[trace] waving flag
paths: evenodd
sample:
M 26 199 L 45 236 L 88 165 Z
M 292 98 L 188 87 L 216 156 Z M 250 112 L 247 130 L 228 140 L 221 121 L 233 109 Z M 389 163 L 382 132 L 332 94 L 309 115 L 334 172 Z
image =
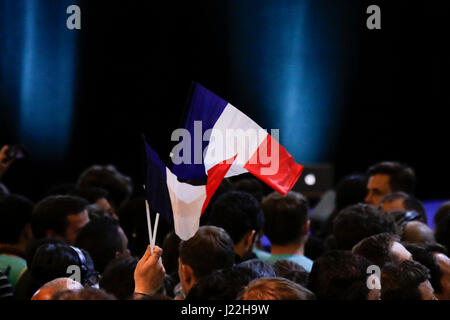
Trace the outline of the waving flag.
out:
M 182 240 L 186 240 L 193 236 L 198 229 L 200 217 L 231 165 L 233 158 L 228 162 L 224 161 L 211 168 L 207 171 L 208 176 L 206 185 L 192 185 L 178 180 L 177 176 L 170 171 L 161 160 L 157 153 L 144 141 L 147 159 L 147 180 L 146 187 L 147 199 L 151 208 L 165 217 L 167 221 L 172 222 L 175 232 Z
M 208 178 L 210 169 L 225 161 L 231 166 L 224 177 L 229 177 L 249 172 L 282 194 L 289 192 L 297 181 L 301 174 L 303 166 L 296 163 L 291 155 L 269 134 L 250 118 L 232 105 L 197 83 L 194 84 L 184 129 L 194 138 L 183 142 L 183 148 L 177 149 L 172 158 L 174 165 L 172 169 L 173 173 L 181 179 L 188 180 L 204 180 Z M 233 163 L 229 163 L 228 159 L 233 159 Z

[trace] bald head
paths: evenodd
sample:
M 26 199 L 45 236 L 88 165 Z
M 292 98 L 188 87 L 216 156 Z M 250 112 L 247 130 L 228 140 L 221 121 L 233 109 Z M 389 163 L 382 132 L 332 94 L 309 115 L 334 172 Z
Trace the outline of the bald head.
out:
M 435 240 L 433 230 L 427 225 L 421 222 L 417 221 L 412 221 L 407 223 L 404 229 L 402 236 L 402 241 L 413 243 L 417 243 L 434 242 Z
M 83 287 L 80 283 L 69 278 L 57 278 L 45 284 L 33 295 L 32 300 L 49 300 L 55 293 L 63 291 L 72 290 L 76 290 L 83 289 Z

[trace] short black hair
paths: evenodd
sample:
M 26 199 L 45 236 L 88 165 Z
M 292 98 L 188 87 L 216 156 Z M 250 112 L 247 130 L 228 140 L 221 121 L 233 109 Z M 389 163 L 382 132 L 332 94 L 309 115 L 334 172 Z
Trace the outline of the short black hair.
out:
M 398 192 L 393 192 L 388 194 L 384 197 L 381 199 L 380 204 L 387 203 L 385 202 L 390 203 L 394 201 L 399 199 L 403 200 L 403 207 L 404 205 L 406 211 L 415 211 L 420 214 L 421 220 L 425 223 L 427 223 L 427 219 L 426 210 L 420 200 L 413 196 L 401 191 L 396 191 Z
M 107 266 L 102 274 L 99 284 L 100 288 L 116 296 L 119 300 L 123 300 L 131 298 L 133 294 L 134 290 L 134 272 L 136 268 L 138 260 L 134 257 L 125 257 L 127 258 L 116 259 L 111 261 Z
M 411 252 L 413 259 L 428 268 L 430 275 L 430 282 L 432 286 L 436 293 L 441 293 L 443 289 L 441 282 L 441 279 L 443 275 L 439 265 L 434 256 L 433 253 L 436 252 L 447 254 L 447 250 L 443 246 L 436 243 L 414 244 L 408 244 L 408 243 L 404 245 L 408 251 Z
M 79 197 L 63 195 L 57 195 L 55 196 L 49 196 L 38 202 L 34 208 L 31 219 L 31 225 L 34 237 L 38 239 L 46 237 L 46 231 L 52 230 L 57 234 L 63 236 L 65 235 L 67 226 L 67 216 L 73 214 L 77 214 L 85 210 L 88 205 L 87 201 Z
M 234 263 L 235 259 L 235 255 L 233 242 L 224 229 L 213 226 L 201 226 L 193 237 L 185 241 L 181 241 L 179 247 L 179 257 L 182 263 L 188 265 L 192 268 L 195 278 L 198 280 L 207 275 L 211 274 L 213 271 L 225 268 L 230 268 Z
M 82 249 L 64 244 L 47 243 L 47 244 L 42 245 L 37 249 L 30 267 L 30 293 L 32 294 L 44 284 L 54 279 L 71 276 L 69 266 L 80 266 L 80 280 L 82 285 L 94 285 L 98 275 L 95 269 L 89 253 Z M 77 251 L 81 252 L 81 256 Z
M 84 249 L 88 251 L 94 262 L 96 270 L 102 273 L 110 261 L 112 261 L 116 256 L 116 252 L 123 252 L 123 241 L 119 231 L 119 225 L 118 221 L 109 216 L 104 215 L 90 220 L 79 232 L 75 241 L 75 245 L 80 248 Z
M 19 242 L 21 233 L 26 225 L 30 222 L 34 204 L 33 202 L 24 196 L 12 194 L 0 201 L 0 243 L 9 244 L 15 244 Z
M 395 223 L 391 217 L 378 209 L 370 205 L 362 203 L 350 206 L 340 211 L 337 215 L 333 222 L 333 234 L 335 238 L 338 249 L 347 250 L 351 250 L 353 246 L 363 239 L 370 236 L 381 233 L 390 233 L 395 234 L 398 232 Z
M 450 212 L 446 212 L 441 209 L 437 212 L 441 214 L 439 216 L 435 221 L 435 237 L 436 241 L 446 247 L 446 248 L 450 253 Z
M 429 270 L 419 262 L 407 260 L 400 263 L 389 263 L 384 266 L 381 273 L 381 300 L 423 300 L 419 288 L 420 284 L 430 279 Z
M 259 203 L 251 194 L 240 191 L 230 191 L 220 196 L 214 204 L 208 218 L 208 224 L 223 228 L 229 235 L 235 244 L 240 242 L 245 234 L 253 230 L 257 232 L 263 228 L 264 222 L 264 214 L 263 214 Z
M 362 240 L 355 245 L 352 250 L 353 253 L 363 256 L 373 263 L 381 268 L 388 262 L 394 262 L 391 253 L 391 247 L 395 241 L 400 241 L 399 236 L 388 233 L 381 233 L 366 238 Z
M 73 190 L 70 194 L 70 195 L 77 196 L 83 198 L 89 202 L 89 204 L 93 204 L 94 203 L 98 200 L 102 198 L 108 198 L 108 192 L 106 189 L 98 187 L 85 187 L 83 188 L 77 188 Z
M 117 209 L 127 201 L 130 197 L 132 195 L 133 189 L 131 178 L 119 172 L 115 166 L 111 165 L 105 166 L 95 165 L 86 169 L 80 176 L 76 184 L 76 188 L 97 187 L 102 188 L 108 191 L 108 199 L 113 206 Z
M 352 174 L 347 176 L 346 176 L 340 180 L 336 188 L 335 206 L 335 210 L 339 211 L 351 205 L 359 203 L 363 203 L 367 194 L 367 176 L 362 174 Z
M 390 176 L 390 186 L 393 191 L 402 191 L 409 194 L 414 194 L 415 191 L 416 177 L 414 169 L 404 164 L 398 162 L 388 161 L 383 161 L 385 162 L 380 162 L 373 165 L 368 169 L 368 175 L 371 176 L 378 174 L 382 174 Z
M 372 263 L 364 257 L 353 254 L 349 251 L 334 250 L 326 253 L 315 261 L 309 276 L 308 285 L 308 289 L 315 293 L 318 300 L 366 300 L 368 296 L 369 290 L 367 286 L 367 269 Z
M 264 188 L 260 181 L 257 179 L 253 177 L 249 177 L 249 178 L 240 179 L 240 180 L 233 182 L 232 186 L 234 191 L 241 191 L 246 192 L 254 196 L 257 201 L 261 202 L 264 196 Z
M 273 192 L 263 199 L 262 204 L 265 220 L 263 231 L 272 244 L 281 245 L 287 245 L 299 241 L 304 234 L 302 228 L 308 220 L 308 202 L 306 198 L 299 193 L 291 191 L 285 195 L 283 195 L 277 192 Z
M 273 266 L 277 277 L 281 277 L 290 280 L 303 286 L 303 287 L 307 287 L 308 283 L 309 272 L 308 272 L 300 265 L 290 260 L 283 259 L 275 262 Z

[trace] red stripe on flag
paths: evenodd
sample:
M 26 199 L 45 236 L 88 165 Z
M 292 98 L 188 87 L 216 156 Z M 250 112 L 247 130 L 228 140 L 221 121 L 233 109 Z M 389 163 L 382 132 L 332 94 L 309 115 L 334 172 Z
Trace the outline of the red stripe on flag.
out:
M 206 187 L 206 197 L 205 201 L 203 205 L 201 214 L 203 214 L 213 195 L 219 186 L 237 156 L 237 155 L 229 159 L 225 160 L 220 163 L 209 169 L 207 173 L 208 175 Z
M 246 164 L 244 168 L 271 187 L 282 194 L 287 194 L 295 184 L 299 178 L 303 169 L 302 165 L 296 163 L 291 155 L 274 139 L 268 134 L 266 138 Z

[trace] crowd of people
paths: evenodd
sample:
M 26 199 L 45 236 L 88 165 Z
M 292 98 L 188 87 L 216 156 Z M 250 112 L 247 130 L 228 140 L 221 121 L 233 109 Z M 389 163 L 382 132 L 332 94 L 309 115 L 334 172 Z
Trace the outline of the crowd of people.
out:
M 292 191 L 284 195 L 271 190 L 257 179 L 244 175 L 232 180 L 224 179 L 202 217 L 199 229 L 192 238 L 182 241 L 174 232 L 170 224 L 161 219 L 156 245 L 153 249 L 149 245 L 143 196 L 136 192 L 132 180 L 112 166 L 95 165 L 86 169 L 72 185 L 54 186 L 46 196 L 35 203 L 24 195 L 14 194 L 1 181 L 14 161 L 6 156 L 7 145 L 0 149 L 0 299 L 33 300 L 123 300 L 134 299 L 157 300 L 417 300 L 450 300 L 450 202 L 442 205 L 434 217 L 434 230 L 430 228 L 424 206 L 415 196 L 416 175 L 413 168 L 396 162 L 377 162 L 363 174 L 352 174 L 345 177 L 334 188 L 333 208 L 321 207 L 323 212 L 311 214 L 310 199 L 299 193 Z

